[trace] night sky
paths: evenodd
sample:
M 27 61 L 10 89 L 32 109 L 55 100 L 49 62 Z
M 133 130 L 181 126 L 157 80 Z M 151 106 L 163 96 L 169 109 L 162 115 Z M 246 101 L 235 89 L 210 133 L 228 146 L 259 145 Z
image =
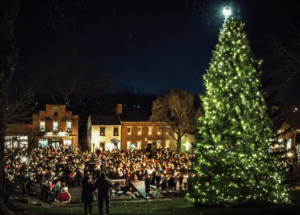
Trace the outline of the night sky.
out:
M 264 77 L 272 76 L 274 62 L 269 58 L 271 42 L 270 32 L 277 38 L 281 39 L 289 35 L 298 35 L 287 23 L 287 19 L 299 30 L 296 20 L 299 19 L 299 6 L 295 5 L 293 0 L 273 0 L 199 1 L 199 5 L 186 7 L 186 0 L 160 1 L 153 1 L 152 5 L 141 5 L 131 6 L 129 1 L 123 8 L 122 21 L 123 25 L 121 31 L 116 31 L 108 28 L 96 29 L 91 32 L 77 35 L 79 41 L 82 35 L 84 48 L 82 58 L 92 60 L 100 71 L 112 73 L 116 78 L 116 83 L 119 90 L 126 88 L 138 93 L 153 94 L 165 93 L 172 88 L 176 88 L 198 94 L 205 93 L 202 75 L 206 73 L 212 57 L 212 52 L 218 43 L 219 30 L 224 22 L 224 16 L 221 9 L 225 6 L 232 6 L 234 15 L 239 13 L 247 27 L 253 50 L 257 57 L 264 60 L 262 68 Z M 41 27 L 36 23 L 35 18 L 43 18 L 42 12 L 35 15 L 27 15 L 31 7 L 24 5 L 27 1 L 23 2 L 16 24 L 16 30 L 20 51 L 20 68 L 37 55 L 48 57 L 51 49 L 56 46 L 69 44 L 63 41 L 61 36 L 51 28 Z M 292 80 L 280 99 L 282 103 L 295 102 L 300 98 L 298 94 L 299 90 L 299 75 Z M 274 91 L 282 82 L 283 78 L 278 78 L 278 82 L 274 79 L 266 91 Z M 29 77 L 17 70 L 16 77 L 23 80 Z M 108 19 L 111 14 L 107 13 Z

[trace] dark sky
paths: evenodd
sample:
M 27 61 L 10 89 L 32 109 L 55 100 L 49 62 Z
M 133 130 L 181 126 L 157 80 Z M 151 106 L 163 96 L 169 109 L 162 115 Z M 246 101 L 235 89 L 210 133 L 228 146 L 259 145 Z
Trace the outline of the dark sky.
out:
M 117 85 L 132 88 L 139 93 L 156 94 L 163 93 L 172 88 L 176 88 L 198 94 L 205 92 L 202 75 L 206 73 L 212 56 L 212 52 L 217 44 L 219 31 L 224 21 L 222 10 L 223 6 L 231 6 L 235 14 L 239 13 L 242 19 L 246 23 L 253 50 L 257 57 L 264 60 L 263 67 L 264 77 L 270 75 L 273 70 L 273 61 L 269 59 L 271 42 L 269 30 L 278 38 L 283 38 L 287 35 L 296 34 L 287 24 L 286 20 L 290 20 L 299 30 L 296 20 L 299 20 L 299 4 L 295 5 L 293 0 L 271 0 L 201 1 L 191 8 L 192 1 L 181 0 L 165 1 L 152 0 L 153 4 L 142 5 L 133 3 L 139 1 L 128 1 L 127 5 L 120 6 L 123 10 L 121 17 L 123 26 L 121 31 L 115 31 L 108 28 L 94 28 L 91 32 L 82 34 L 85 49 L 82 56 L 86 59 L 92 60 L 100 71 L 110 72 L 116 76 Z M 16 31 L 20 49 L 20 66 L 37 54 L 48 55 L 52 46 L 69 43 L 62 41 L 62 37 L 51 28 L 41 28 L 35 21 L 43 18 L 42 10 L 35 15 L 27 15 L 31 7 L 26 5 L 24 0 L 16 25 Z M 281 102 L 290 102 L 300 98 L 296 93 L 299 80 L 296 76 L 284 93 Z M 267 91 L 276 89 L 280 83 L 273 81 Z M 111 18 L 111 14 L 103 12 L 103 17 Z M 185 6 L 186 2 L 190 3 L 189 7 Z

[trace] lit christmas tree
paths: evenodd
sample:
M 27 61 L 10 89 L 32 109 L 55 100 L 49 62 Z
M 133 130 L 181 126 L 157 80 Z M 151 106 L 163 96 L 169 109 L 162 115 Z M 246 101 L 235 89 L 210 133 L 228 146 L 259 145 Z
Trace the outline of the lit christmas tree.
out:
M 267 106 L 262 93 L 260 75 L 260 66 L 262 62 L 256 59 L 250 47 L 250 43 L 246 32 L 245 25 L 240 18 L 231 18 L 225 23 L 219 38 L 219 43 L 216 47 L 207 73 L 204 77 L 206 92 L 201 98 L 204 116 L 198 118 L 199 132 L 195 132 L 195 153 L 197 157 L 193 159 L 192 168 L 198 174 L 194 179 L 189 178 L 190 183 L 194 183 L 191 190 L 185 196 L 194 206 L 229 206 L 254 203 L 289 204 L 291 201 L 288 192 L 289 186 L 280 183 L 287 178 L 285 169 L 276 168 L 274 161 L 279 159 L 279 155 L 270 152 L 270 140 L 273 136 L 272 128 L 273 124 L 267 112 Z

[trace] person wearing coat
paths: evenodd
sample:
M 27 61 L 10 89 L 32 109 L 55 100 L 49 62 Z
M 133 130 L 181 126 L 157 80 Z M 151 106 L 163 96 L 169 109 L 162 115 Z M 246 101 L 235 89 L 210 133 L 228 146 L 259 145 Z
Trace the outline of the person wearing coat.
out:
M 160 186 L 161 177 L 161 174 L 158 170 L 156 173 L 155 179 L 156 181 L 156 186 L 158 190 Z
M 72 182 L 72 172 L 70 171 L 68 175 L 69 187 L 70 188 L 71 188 Z
M 150 189 L 150 175 L 147 174 L 146 177 L 145 182 L 146 190 L 146 194 L 149 193 Z
M 83 188 L 82 191 L 82 200 L 84 203 L 84 210 L 86 215 L 87 213 L 87 205 L 89 208 L 89 215 L 91 214 L 92 210 L 92 206 L 91 204 L 93 200 L 93 191 L 95 190 L 93 184 L 92 185 L 91 180 L 87 175 L 82 181 Z
M 99 209 L 99 213 L 102 214 L 103 208 L 103 200 L 105 200 L 106 208 L 106 213 L 109 214 L 109 200 L 110 190 L 113 186 L 113 185 L 110 179 L 106 177 L 105 173 L 103 172 L 101 172 L 101 176 L 100 177 L 94 184 L 94 189 L 98 189 L 98 199 Z

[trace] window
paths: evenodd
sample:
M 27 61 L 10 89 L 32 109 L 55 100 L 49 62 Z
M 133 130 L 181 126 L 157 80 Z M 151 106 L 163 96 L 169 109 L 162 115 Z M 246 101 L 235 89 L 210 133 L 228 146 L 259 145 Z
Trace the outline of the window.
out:
M 58 122 L 53 122 L 53 132 L 58 132 Z
M 114 136 L 119 136 L 119 132 L 118 127 L 114 127 Z
M 70 147 L 74 146 L 72 144 L 72 139 L 66 139 L 68 140 L 64 140 L 64 147 L 67 147 L 72 146 Z
M 142 126 L 138 126 L 138 135 L 140 136 L 142 133 Z
M 170 140 L 166 140 L 166 143 L 165 148 L 169 148 Z
M 290 150 L 291 148 L 291 139 L 288 139 L 287 142 L 287 150 Z
M 148 127 L 148 135 L 152 135 L 152 127 Z
M 161 147 L 161 140 L 158 140 L 157 143 L 157 147 Z
M 168 135 L 168 131 L 170 131 L 170 126 L 167 126 L 166 129 L 166 135 Z
M 39 141 L 39 145 L 40 147 L 44 147 L 48 146 L 48 140 L 46 139 L 40 139 Z
M 131 149 L 130 148 L 130 142 L 127 142 L 127 150 Z
M 130 135 L 131 135 L 131 127 L 127 127 L 127 134 Z
M 45 132 L 45 121 L 40 121 L 40 132 Z
M 156 128 L 158 129 L 157 134 L 160 135 L 161 135 L 162 129 L 160 128 Z
M 67 132 L 71 133 L 72 128 L 71 127 L 71 122 L 68 122 L 66 123 L 67 127 Z
M 105 136 L 105 127 L 100 127 L 100 136 Z
M 58 114 L 58 107 L 54 107 L 53 110 L 54 108 L 54 116 L 57 116 Z
M 141 141 L 139 141 L 137 142 L 138 146 L 137 146 L 140 151 L 141 147 Z

